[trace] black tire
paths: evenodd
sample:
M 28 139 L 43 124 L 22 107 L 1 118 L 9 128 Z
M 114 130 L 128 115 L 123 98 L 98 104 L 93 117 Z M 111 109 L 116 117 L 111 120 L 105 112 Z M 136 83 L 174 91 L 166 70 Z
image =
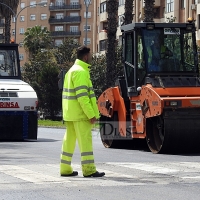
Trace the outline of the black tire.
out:
M 111 118 L 103 116 L 101 116 L 100 121 L 100 132 L 101 138 L 103 145 L 107 148 L 118 148 L 120 149 L 127 148 L 131 140 L 132 142 L 132 138 L 122 137 L 119 132 L 119 127 L 118 112 L 114 112 L 112 117 Z

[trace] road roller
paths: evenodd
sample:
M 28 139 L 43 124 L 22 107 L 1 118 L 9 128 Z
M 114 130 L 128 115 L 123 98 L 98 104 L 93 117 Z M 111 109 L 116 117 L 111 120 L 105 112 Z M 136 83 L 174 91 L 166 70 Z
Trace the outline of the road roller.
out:
M 120 148 L 125 145 L 127 141 L 137 139 L 142 139 L 146 140 L 149 150 L 154 153 L 170 153 L 168 154 L 181 153 L 200 152 L 200 82 L 198 64 L 198 55 L 196 41 L 196 30 L 195 25 L 192 21 L 185 23 L 134 23 L 121 26 L 122 36 L 123 61 L 124 75 L 117 79 L 113 86 L 102 92 L 98 99 L 98 107 L 101 114 L 100 121 L 100 134 L 103 145 L 107 148 Z

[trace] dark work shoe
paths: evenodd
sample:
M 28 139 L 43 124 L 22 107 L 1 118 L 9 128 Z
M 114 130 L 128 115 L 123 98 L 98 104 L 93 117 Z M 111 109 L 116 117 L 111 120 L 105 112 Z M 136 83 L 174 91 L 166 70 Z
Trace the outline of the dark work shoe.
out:
M 74 171 L 70 174 L 61 174 L 61 176 L 66 176 L 64 177 L 73 176 L 77 176 L 78 174 L 78 172 L 76 171 Z
M 106 174 L 104 172 L 100 172 L 96 171 L 96 172 L 90 175 L 85 176 L 84 174 L 84 177 L 102 177 Z

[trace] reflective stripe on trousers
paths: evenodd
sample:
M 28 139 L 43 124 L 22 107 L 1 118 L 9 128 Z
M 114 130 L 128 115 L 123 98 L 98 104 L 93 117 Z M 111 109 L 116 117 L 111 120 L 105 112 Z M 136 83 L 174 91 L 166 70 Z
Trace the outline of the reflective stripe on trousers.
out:
M 63 139 L 62 152 L 61 154 L 60 171 L 61 174 L 69 174 L 73 172 L 73 170 L 70 162 L 72 158 L 71 156 L 73 155 L 76 143 L 76 138 L 78 141 L 78 143 L 81 154 L 81 160 L 83 176 L 84 175 L 86 176 L 96 172 L 96 167 L 94 163 L 93 149 L 92 140 L 92 132 L 91 134 L 92 125 L 89 120 L 88 121 L 84 121 L 70 122 L 71 121 L 66 122 L 67 129 L 65 135 Z

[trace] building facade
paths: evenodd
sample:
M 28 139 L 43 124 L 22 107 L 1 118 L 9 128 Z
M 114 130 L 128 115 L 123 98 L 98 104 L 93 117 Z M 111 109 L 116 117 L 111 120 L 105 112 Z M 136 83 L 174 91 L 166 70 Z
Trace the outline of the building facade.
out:
M 16 42 L 19 43 L 19 50 L 20 64 L 22 67 L 28 59 L 28 55 L 23 46 L 24 33 L 27 28 L 34 27 L 35 25 L 39 25 L 43 27 L 47 27 L 51 31 L 52 39 L 52 43 L 57 46 L 63 43 L 66 38 L 71 37 L 78 41 L 81 44 L 85 44 L 86 30 L 86 7 L 83 0 L 21 0 L 18 7 L 17 12 L 17 16 L 16 32 L 15 34 L 15 24 L 14 19 L 11 25 L 11 34 L 14 39 L 16 33 Z M 96 1 L 92 1 L 88 8 L 87 27 L 87 45 L 91 50 L 93 53 L 95 48 L 94 37 L 96 39 L 97 35 L 96 24 Z M 39 3 L 44 3 L 44 5 L 35 5 Z
M 200 30 L 199 32 L 200 26 L 200 0 L 155 0 L 154 11 L 154 22 L 167 22 L 170 20 L 175 20 L 175 22 L 187 22 L 188 18 L 191 17 L 193 18 L 196 24 L 197 30 L 197 44 L 200 45 Z M 98 10 L 97 19 L 98 28 L 97 26 L 98 33 L 97 40 L 97 46 L 96 51 L 99 53 L 105 53 L 106 47 L 107 37 L 106 30 L 107 22 L 107 18 L 108 14 L 106 8 L 106 0 L 97 0 L 97 12 Z M 144 9 L 145 5 L 144 0 L 137 1 L 135 0 L 133 2 L 134 11 L 133 9 L 134 17 L 133 22 L 143 22 L 144 16 Z M 125 3 L 125 0 L 119 0 L 118 15 L 118 27 L 116 36 L 119 44 L 121 43 L 121 34 L 120 27 L 123 22 L 124 13 L 125 11 L 124 7 Z
M 75 39 L 81 44 L 85 44 L 86 30 L 86 7 L 83 0 L 21 0 L 17 12 L 17 16 L 16 32 L 15 29 L 15 25 L 14 20 L 11 26 L 11 34 L 13 39 L 16 33 L 16 42 L 19 43 L 19 49 L 21 64 L 22 67 L 27 60 L 28 56 L 23 47 L 24 32 L 25 32 L 27 28 L 39 25 L 46 27 L 51 31 L 52 39 L 55 46 L 60 45 L 66 38 L 71 37 Z M 197 29 L 197 44 L 200 45 L 200 0 L 155 0 L 154 13 L 154 22 L 166 22 L 175 19 L 175 22 L 187 22 L 188 17 L 192 17 L 195 21 Z M 105 53 L 107 42 L 107 35 L 106 31 L 108 14 L 106 8 L 106 0 L 91 0 L 91 3 L 88 8 L 87 45 L 93 53 Z M 144 0 L 134 0 L 133 3 L 134 11 L 133 9 L 134 17 L 133 22 L 143 22 L 144 16 L 144 7 L 145 5 Z M 121 44 L 121 34 L 120 27 L 123 22 L 125 8 L 124 10 L 125 0 L 119 0 L 118 15 L 118 20 L 117 39 L 119 44 Z M 41 2 L 46 3 L 46 6 L 34 5 Z M 0 22 L 0 30 L 3 25 L 3 21 Z M 1 38 L 1 32 L 0 34 L 0 40 Z

